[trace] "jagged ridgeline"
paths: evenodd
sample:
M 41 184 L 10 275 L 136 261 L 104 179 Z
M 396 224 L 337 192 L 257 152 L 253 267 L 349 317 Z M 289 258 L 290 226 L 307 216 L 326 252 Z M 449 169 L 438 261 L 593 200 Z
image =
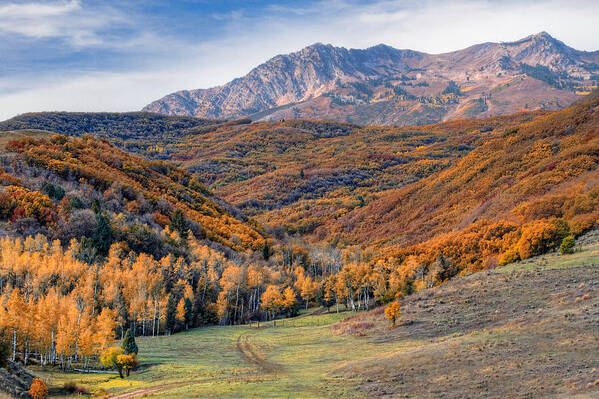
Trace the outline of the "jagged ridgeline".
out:
M 441 54 L 429 54 L 412 50 L 396 49 L 382 44 L 365 49 L 349 49 L 316 43 L 297 52 L 277 56 L 251 70 L 248 74 L 224 85 L 207 89 L 185 90 L 170 94 L 146 106 L 143 110 L 172 115 L 185 115 L 212 118 L 237 118 L 247 116 L 255 120 L 305 119 L 324 119 L 373 125 L 419 125 L 462 118 L 481 117 L 535 109 L 553 110 L 562 108 L 596 88 L 599 83 L 599 52 L 584 52 L 570 47 L 544 32 L 514 42 L 494 43 L 482 43 L 457 51 Z

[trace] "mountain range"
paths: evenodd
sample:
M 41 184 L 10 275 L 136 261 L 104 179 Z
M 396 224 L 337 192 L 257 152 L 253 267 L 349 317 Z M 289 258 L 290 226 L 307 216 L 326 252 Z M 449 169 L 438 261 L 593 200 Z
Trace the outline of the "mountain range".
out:
M 419 125 L 461 118 L 484 117 L 529 110 L 554 110 L 566 106 L 596 88 L 599 81 L 599 51 L 586 52 L 573 49 L 544 31 L 515 42 L 482 43 L 457 51 L 441 54 L 431 54 L 410 50 L 397 49 L 382 44 L 366 49 L 350 49 L 317 43 L 294 53 L 277 56 L 250 71 L 247 75 L 220 86 L 207 89 L 183 90 L 168 95 L 146 106 L 142 110 L 169 115 L 182 115 L 216 119 L 248 117 L 254 120 L 309 119 L 323 119 L 372 125 Z

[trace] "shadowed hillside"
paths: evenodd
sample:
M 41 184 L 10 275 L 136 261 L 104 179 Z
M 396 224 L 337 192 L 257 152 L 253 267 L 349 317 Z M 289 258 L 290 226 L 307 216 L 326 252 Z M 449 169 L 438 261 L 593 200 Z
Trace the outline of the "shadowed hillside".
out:
M 11 131 L 29 129 L 40 129 L 68 135 L 80 136 L 87 133 L 99 138 L 108 139 L 114 144 L 133 152 L 140 152 L 157 151 L 161 144 L 175 141 L 197 129 L 220 122 L 200 118 L 177 116 L 166 116 L 145 112 L 115 113 L 52 112 L 38 112 L 22 114 L 0 123 L 0 131 Z

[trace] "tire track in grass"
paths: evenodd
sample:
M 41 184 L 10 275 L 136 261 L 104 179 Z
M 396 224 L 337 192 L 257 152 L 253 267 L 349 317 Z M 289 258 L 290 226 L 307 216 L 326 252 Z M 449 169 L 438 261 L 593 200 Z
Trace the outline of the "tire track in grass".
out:
M 236 343 L 236 350 L 240 357 L 247 362 L 256 366 L 259 374 L 272 375 L 277 375 L 283 372 L 283 367 L 276 363 L 268 360 L 265 356 L 258 353 L 254 345 L 250 342 L 249 335 L 245 334 L 238 335 Z M 221 382 L 231 380 L 237 380 L 252 379 L 256 377 L 256 373 L 252 375 L 211 379 L 201 379 L 145 388 L 122 394 L 111 396 L 110 399 L 129 399 L 161 392 L 168 390 L 197 384 L 215 382 Z
M 236 348 L 242 359 L 257 366 L 264 373 L 277 375 L 283 371 L 283 367 L 275 362 L 270 361 L 264 356 L 257 353 L 254 345 L 252 345 L 247 334 L 240 334 L 237 339 Z

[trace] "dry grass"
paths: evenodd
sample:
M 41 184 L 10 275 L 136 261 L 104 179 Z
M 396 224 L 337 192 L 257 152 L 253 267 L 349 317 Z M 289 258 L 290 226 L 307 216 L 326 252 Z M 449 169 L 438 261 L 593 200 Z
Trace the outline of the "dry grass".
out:
M 596 294 L 599 290 L 599 268 L 595 265 L 576 267 L 561 256 L 528 263 L 527 269 L 506 271 L 501 269 L 480 273 L 452 281 L 443 286 L 421 292 L 401 301 L 402 317 L 398 328 L 390 329 L 386 320 L 380 317 L 380 308 L 336 324 L 333 330 L 356 335 L 367 335 L 376 342 L 393 342 L 426 341 L 412 349 L 396 351 L 349 363 L 335 370 L 334 375 L 357 384 L 359 392 L 368 397 L 445 398 L 516 398 L 561 397 L 599 398 L 599 334 L 599 301 Z

